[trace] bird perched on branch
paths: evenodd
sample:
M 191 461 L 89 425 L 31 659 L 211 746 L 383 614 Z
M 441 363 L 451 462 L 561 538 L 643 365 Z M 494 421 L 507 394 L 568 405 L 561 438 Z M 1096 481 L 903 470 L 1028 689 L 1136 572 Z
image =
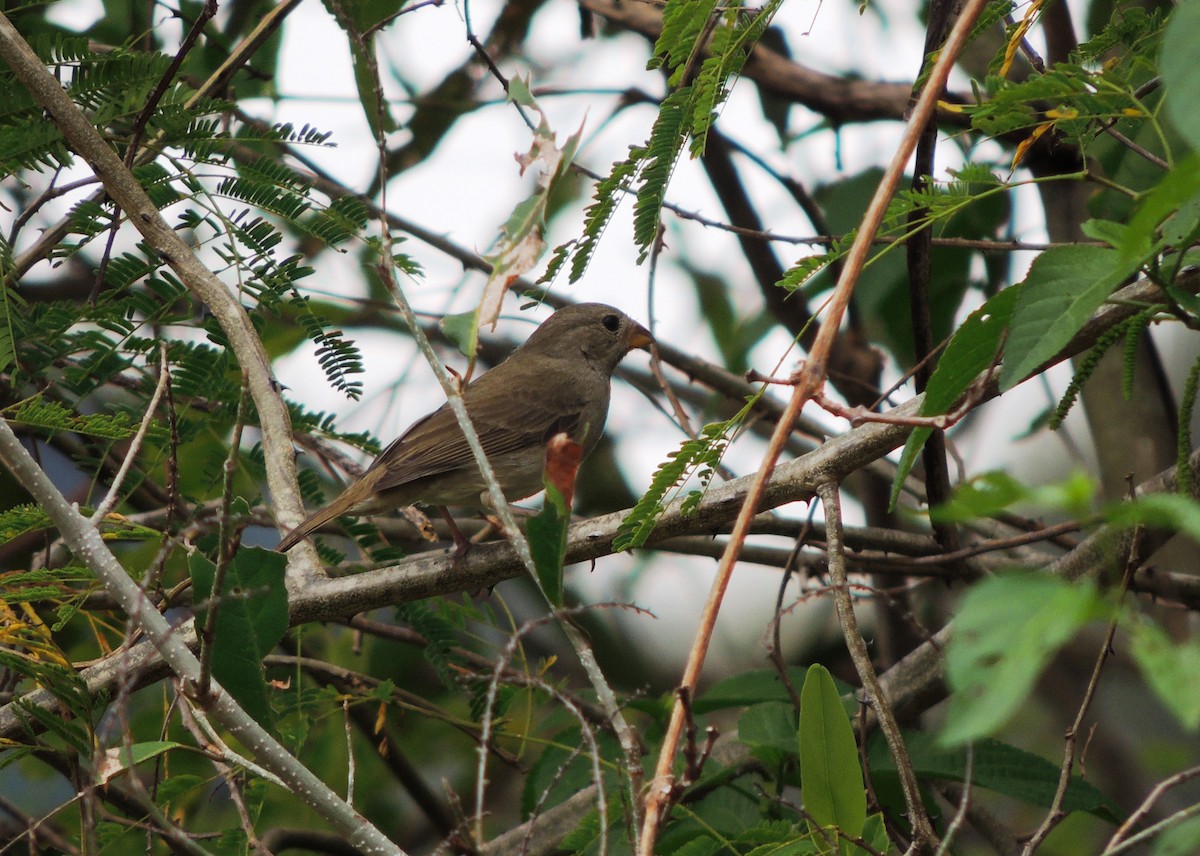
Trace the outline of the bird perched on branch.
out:
M 621 359 L 633 348 L 647 349 L 654 341 L 649 331 L 616 308 L 596 302 L 561 308 L 538 327 L 526 342 L 503 362 L 467 385 L 462 394 L 465 406 L 506 499 L 514 502 L 542 490 L 546 445 L 553 435 L 564 433 L 588 455 L 602 435 L 610 398 L 611 377 Z M 419 503 L 438 507 L 449 524 L 461 553 L 467 542 L 445 509 L 449 506 L 487 507 L 487 487 L 464 435 L 448 403 L 419 420 L 381 452 L 362 477 L 284 536 L 277 549 L 285 552 L 321 526 L 343 515 L 363 515 Z

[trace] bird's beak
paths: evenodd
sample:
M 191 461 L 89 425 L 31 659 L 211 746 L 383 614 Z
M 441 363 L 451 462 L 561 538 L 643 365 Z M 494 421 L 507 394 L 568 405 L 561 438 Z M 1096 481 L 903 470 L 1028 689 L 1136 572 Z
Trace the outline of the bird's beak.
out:
M 640 349 L 647 350 L 650 345 L 655 343 L 655 339 L 647 329 L 634 321 L 629 327 L 625 337 L 626 342 L 630 349 L 636 348 Z

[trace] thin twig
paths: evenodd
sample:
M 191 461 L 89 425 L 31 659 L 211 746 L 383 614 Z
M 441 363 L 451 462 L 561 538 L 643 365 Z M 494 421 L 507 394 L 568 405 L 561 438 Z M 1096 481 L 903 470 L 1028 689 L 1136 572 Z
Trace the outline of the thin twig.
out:
M 895 714 L 881 686 L 865 642 L 859 630 L 849 589 L 841 531 L 842 519 L 839 488 L 835 482 L 827 481 L 817 486 L 817 494 L 824 508 L 833 599 L 848 651 L 862 683 L 866 702 L 874 711 L 894 762 L 906 805 L 907 815 L 913 831 L 913 848 L 918 852 L 926 852 L 937 845 L 937 839 L 923 804 L 919 786 Z
M 349 699 L 343 696 L 342 703 L 347 759 L 347 778 L 346 801 L 349 805 L 354 806 L 356 762 L 353 744 L 353 731 L 349 711 Z
M 942 856 L 949 852 L 949 848 L 966 818 L 971 803 L 972 783 L 974 772 L 974 743 L 967 743 L 966 752 L 965 768 L 963 774 L 963 786 L 957 811 L 947 829 L 935 856 Z
M 139 427 L 126 453 L 119 470 L 113 480 L 108 493 L 93 514 L 90 521 L 94 526 L 98 526 L 116 505 L 123 484 L 136 459 L 167 385 L 169 377 L 166 342 L 160 342 L 160 376 Z
M 1116 856 L 1129 850 L 1141 844 L 1190 818 L 1200 815 L 1200 803 L 1195 803 L 1186 808 L 1176 812 L 1163 820 L 1150 826 L 1113 847 L 1104 850 L 1101 856 Z
M 1138 807 L 1115 832 L 1107 844 L 1103 856 L 1119 851 L 1115 850 L 1132 830 L 1145 819 L 1155 804 L 1168 790 L 1193 779 L 1200 777 L 1200 766 L 1195 766 L 1170 776 L 1157 784 Z
M 553 621 L 565 627 L 572 625 L 566 620 L 572 612 L 581 612 L 583 608 L 572 610 L 556 610 L 551 614 L 525 623 L 513 633 L 495 663 L 487 689 L 478 750 L 479 756 L 476 772 L 475 814 L 473 819 L 475 845 L 484 844 L 483 822 L 487 756 L 493 725 L 493 718 L 501 679 L 524 636 L 535 629 Z M 547 684 L 544 689 L 551 693 L 555 698 L 579 723 L 581 734 L 589 749 L 594 784 L 596 788 L 596 803 L 601 820 L 599 832 L 599 853 L 607 853 L 607 809 L 598 747 L 592 727 L 583 713 L 570 699 Z
M 218 6 L 216 0 L 204 0 L 196 19 L 182 41 L 170 64 L 148 97 L 142 109 L 134 121 L 124 161 L 127 167 L 132 167 L 138 152 L 141 138 L 150 119 L 162 98 L 172 83 L 184 59 L 194 46 L 207 23 L 215 16 Z
M 243 388 L 238 402 L 229 451 L 224 464 L 222 499 L 219 519 L 217 557 L 203 629 L 200 634 L 202 643 L 200 663 L 201 669 L 197 690 L 202 699 L 207 695 L 212 673 L 212 661 L 218 615 L 225 587 L 224 582 L 234 555 L 230 522 L 233 497 L 233 483 L 240 451 L 241 439 L 248 395 L 243 375 Z
M 1104 666 L 1112 652 L 1112 645 L 1118 625 L 1118 620 L 1137 565 L 1138 547 L 1144 535 L 1144 528 L 1140 526 L 1135 530 L 1126 558 L 1123 577 L 1116 604 L 1085 691 L 1074 720 L 1064 737 L 1063 758 L 1058 785 L 1047 814 L 1022 851 L 1022 856 L 1031 856 L 1055 827 L 1066 815 L 1062 807 L 1071 778 L 1078 735 L 1095 694 Z

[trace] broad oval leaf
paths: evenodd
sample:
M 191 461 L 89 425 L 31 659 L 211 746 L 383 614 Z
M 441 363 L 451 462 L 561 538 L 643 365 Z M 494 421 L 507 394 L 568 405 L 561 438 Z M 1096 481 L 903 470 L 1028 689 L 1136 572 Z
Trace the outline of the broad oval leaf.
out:
M 1082 327 L 1122 281 L 1137 269 L 1138 261 L 1128 261 L 1118 250 L 1091 246 L 1062 246 L 1048 249 L 1033 263 L 1014 307 L 1000 380 L 1001 392 L 1013 388 L 1061 350 Z
M 856 838 L 861 836 L 866 819 L 866 797 L 853 729 L 831 675 L 823 666 L 815 664 L 809 668 L 801 694 L 799 737 L 802 800 L 806 809 L 816 823 L 822 827 L 835 826 L 848 836 Z

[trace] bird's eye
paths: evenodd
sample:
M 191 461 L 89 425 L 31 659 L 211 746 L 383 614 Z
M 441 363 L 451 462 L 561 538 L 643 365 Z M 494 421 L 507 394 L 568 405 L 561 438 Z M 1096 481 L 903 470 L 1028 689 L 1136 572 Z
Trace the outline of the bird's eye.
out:
M 620 318 L 615 314 L 608 314 L 603 317 L 602 323 L 605 328 L 611 332 L 617 332 L 620 326 Z

